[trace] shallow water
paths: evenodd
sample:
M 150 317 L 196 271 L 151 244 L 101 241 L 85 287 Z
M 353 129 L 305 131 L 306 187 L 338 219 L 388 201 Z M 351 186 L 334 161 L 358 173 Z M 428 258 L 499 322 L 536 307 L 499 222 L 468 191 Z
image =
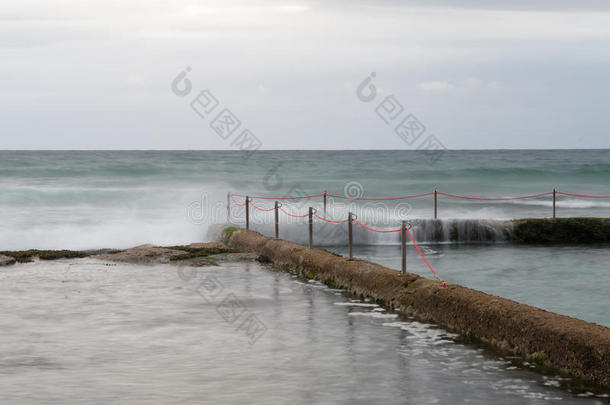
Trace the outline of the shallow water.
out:
M 367 302 L 353 302 L 341 292 L 261 267 L 255 263 L 231 263 L 211 268 L 178 270 L 170 265 L 149 266 L 110 265 L 85 259 L 73 261 L 40 262 L 0 268 L 0 391 L 4 403 L 35 404 L 92 403 L 156 404 L 176 403 L 243 404 L 361 404 L 378 403 L 389 404 L 462 403 L 485 404 L 593 404 L 608 400 L 583 392 L 571 393 L 560 378 L 542 376 L 487 352 L 455 341 L 455 336 L 435 326 L 396 317 Z M 260 320 L 261 329 L 240 327 L 247 318 Z
M 610 273 L 607 268 L 610 258 L 610 250 L 608 245 L 584 246 L 537 246 L 515 245 L 505 243 L 488 245 L 462 244 L 426 244 L 421 246 L 423 254 L 440 276 L 448 283 L 455 283 L 551 311 L 607 326 L 610 326 L 610 298 L 607 287 L 610 283 Z M 366 245 L 354 247 L 354 256 L 381 264 L 394 269 L 400 269 L 400 246 L 374 246 Z M 423 262 L 414 247 L 409 245 L 407 249 L 407 266 L 409 271 L 430 278 L 434 277 Z M 337 246 L 329 249 L 341 254 L 347 254 L 346 246 Z

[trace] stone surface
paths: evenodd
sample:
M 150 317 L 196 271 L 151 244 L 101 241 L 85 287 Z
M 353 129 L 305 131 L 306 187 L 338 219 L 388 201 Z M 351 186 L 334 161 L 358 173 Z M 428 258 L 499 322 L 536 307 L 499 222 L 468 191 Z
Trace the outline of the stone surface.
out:
M 257 256 L 256 254 L 235 252 L 228 248 L 225 244 L 217 242 L 211 242 L 207 243 L 193 243 L 189 245 L 179 246 L 161 247 L 150 245 L 142 245 L 115 253 L 105 254 L 93 256 L 95 258 L 105 260 L 137 264 L 150 264 L 169 263 L 181 266 L 193 266 L 197 267 L 202 266 L 215 265 L 221 262 L 241 260 L 254 260 Z
M 610 243 L 610 218 L 559 218 L 555 219 L 549 218 L 542 219 L 534 218 L 531 219 L 521 219 L 513 220 L 513 241 L 521 243 L 538 244 L 542 243 L 549 244 L 578 243 Z
M 148 264 L 169 263 L 172 256 L 176 256 L 184 254 L 184 251 L 175 249 L 161 247 L 157 247 L 148 244 L 135 247 L 116 253 L 98 255 L 93 257 L 98 259 L 129 263 L 138 264 Z
M 2 255 L 0 255 L 0 266 L 4 266 L 14 264 L 16 261 L 13 257 Z

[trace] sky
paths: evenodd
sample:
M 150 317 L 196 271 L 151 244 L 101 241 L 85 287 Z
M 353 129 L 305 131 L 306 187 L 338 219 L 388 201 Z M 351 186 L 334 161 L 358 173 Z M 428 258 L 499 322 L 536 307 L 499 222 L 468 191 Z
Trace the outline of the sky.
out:
M 0 0 L 0 149 L 234 149 L 245 129 L 263 149 L 416 149 L 432 134 L 446 149 L 561 148 L 610 148 L 610 113 L 610 1 L 543 1 L 349 0 L 137 1 L 133 0 L 75 1 Z M 414 117 L 425 131 L 418 139 L 400 137 L 395 128 L 407 117 Z M 227 108 L 241 124 L 232 132 L 212 129 L 215 118 Z M 214 110 L 197 113 L 190 104 L 205 91 L 214 98 Z M 363 94 L 373 89 L 375 97 L 371 101 Z M 184 72 L 189 84 L 177 77 Z

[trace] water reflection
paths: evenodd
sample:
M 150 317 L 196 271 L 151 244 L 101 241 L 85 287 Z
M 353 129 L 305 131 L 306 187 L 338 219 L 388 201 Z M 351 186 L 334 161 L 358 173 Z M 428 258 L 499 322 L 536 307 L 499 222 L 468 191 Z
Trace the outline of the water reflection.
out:
M 600 403 L 605 398 L 573 396 L 560 378 L 539 375 L 513 362 L 456 341 L 456 336 L 438 327 L 390 314 L 372 303 L 348 298 L 340 291 L 253 264 L 235 263 L 189 271 L 190 277 L 181 277 L 173 266 L 107 266 L 87 260 L 64 262 L 40 262 L 0 270 L 0 327 L 7 332 L 0 334 L 0 392 L 7 403 L 38 404 L 117 402 L 128 404 L 154 403 L 265 404 L 382 404 L 465 403 L 483 404 Z M 249 313 L 255 314 L 268 329 L 252 346 L 238 325 L 240 321 L 228 322 L 217 312 L 217 303 L 203 298 L 197 290 L 201 281 L 213 275 L 229 291 L 234 293 Z

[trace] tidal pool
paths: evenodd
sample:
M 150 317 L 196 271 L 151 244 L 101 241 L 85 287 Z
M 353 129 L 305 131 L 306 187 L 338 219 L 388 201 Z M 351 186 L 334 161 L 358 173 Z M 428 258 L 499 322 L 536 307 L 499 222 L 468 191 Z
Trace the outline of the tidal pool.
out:
M 0 402 L 24 404 L 105 403 L 140 404 L 424 404 L 548 404 L 587 404 L 608 403 L 603 394 L 570 389 L 569 380 L 538 374 L 518 360 L 505 358 L 476 346 L 461 343 L 458 337 L 436 326 L 391 314 L 370 302 L 350 298 L 343 292 L 250 262 L 230 263 L 212 267 L 179 269 L 170 265 L 144 266 L 113 264 L 84 259 L 24 264 L 0 268 Z

